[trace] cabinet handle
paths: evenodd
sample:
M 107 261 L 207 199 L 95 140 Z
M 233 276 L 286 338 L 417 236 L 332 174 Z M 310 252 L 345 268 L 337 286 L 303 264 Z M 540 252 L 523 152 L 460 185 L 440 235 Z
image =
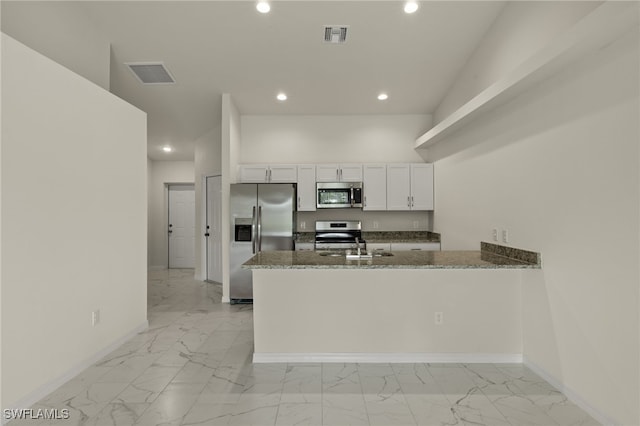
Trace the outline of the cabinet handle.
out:
M 364 196 L 364 207 L 368 206 L 367 205 L 367 198 L 368 197 Z
M 410 197 L 408 195 L 407 200 L 407 206 L 410 207 L 411 207 Z
M 268 182 L 269 180 L 269 169 L 265 169 L 265 181 Z
M 411 207 L 415 206 L 414 205 L 414 198 L 415 197 L 411 196 Z
M 419 248 L 412 248 L 411 251 L 420 251 L 423 249 Z
M 298 196 L 298 210 L 301 206 L 301 198 L 302 197 Z
M 340 178 L 340 170 L 338 169 L 336 169 L 336 178 L 339 182 Z

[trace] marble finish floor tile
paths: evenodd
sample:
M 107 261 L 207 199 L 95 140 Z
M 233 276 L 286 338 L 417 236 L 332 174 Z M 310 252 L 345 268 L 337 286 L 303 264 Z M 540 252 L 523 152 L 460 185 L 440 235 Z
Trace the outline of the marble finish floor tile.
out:
M 69 410 L 70 420 L 25 419 L 10 421 L 10 425 L 112 426 L 319 425 L 342 426 L 346 425 L 507 426 L 594 426 L 599 424 L 552 386 L 521 364 L 326 364 L 316 363 L 294 364 L 252 364 L 253 340 L 253 313 L 251 305 L 221 304 L 221 284 L 194 281 L 193 270 L 150 270 L 148 276 L 148 313 L 149 327 L 43 399 L 31 408 Z

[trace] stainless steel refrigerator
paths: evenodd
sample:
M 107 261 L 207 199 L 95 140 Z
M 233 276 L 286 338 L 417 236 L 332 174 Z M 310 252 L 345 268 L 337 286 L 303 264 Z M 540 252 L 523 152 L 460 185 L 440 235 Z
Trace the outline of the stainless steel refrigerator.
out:
M 231 235 L 230 250 L 230 295 L 231 303 L 248 302 L 252 301 L 252 275 L 250 270 L 241 269 L 241 265 L 258 252 L 268 250 L 294 250 L 293 237 L 295 214 L 295 186 L 291 184 L 232 184 L 230 194 Z

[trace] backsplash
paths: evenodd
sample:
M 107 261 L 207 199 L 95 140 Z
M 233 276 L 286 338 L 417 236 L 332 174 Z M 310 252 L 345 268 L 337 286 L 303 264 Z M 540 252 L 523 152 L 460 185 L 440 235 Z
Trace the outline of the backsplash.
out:
M 315 232 L 315 220 L 360 220 L 362 223 L 362 230 L 371 232 L 394 231 L 431 231 L 433 226 L 433 213 L 422 211 L 401 211 L 397 212 L 389 211 L 383 211 L 379 212 L 371 211 L 363 211 L 359 209 L 326 209 L 313 212 L 297 212 L 297 232 Z

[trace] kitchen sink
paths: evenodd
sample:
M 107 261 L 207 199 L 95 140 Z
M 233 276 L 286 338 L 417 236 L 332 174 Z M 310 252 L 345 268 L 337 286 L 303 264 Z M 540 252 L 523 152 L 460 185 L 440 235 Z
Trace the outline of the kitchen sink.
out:
M 354 253 L 347 253 L 343 251 L 335 252 L 337 251 L 318 251 L 317 254 L 324 257 L 328 256 L 329 257 L 345 257 L 348 259 L 365 259 L 373 257 L 389 257 L 395 255 L 391 252 L 384 251 L 378 252 L 373 252 L 372 254 L 368 254 L 364 251 L 360 257 Z
M 334 252 L 325 251 L 321 252 L 318 252 L 318 255 L 323 256 L 337 257 L 341 257 L 345 255 L 345 253 L 341 252 Z
M 388 257 L 393 256 L 395 255 L 391 252 L 387 252 L 383 251 L 381 252 L 375 252 L 373 253 L 374 257 Z

